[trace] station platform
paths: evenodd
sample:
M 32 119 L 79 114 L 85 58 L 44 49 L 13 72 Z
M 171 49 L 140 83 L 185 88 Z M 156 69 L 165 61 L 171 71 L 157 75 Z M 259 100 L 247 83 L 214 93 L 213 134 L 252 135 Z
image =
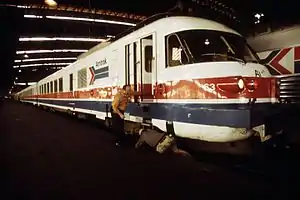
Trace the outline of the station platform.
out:
M 2 104 L 0 108 L 1 142 L 3 163 L 4 187 L 2 200 L 19 199 L 42 200 L 73 199 L 87 200 L 98 199 L 173 199 L 222 199 L 226 198 L 235 199 L 274 199 L 280 197 L 291 200 L 291 193 L 285 192 L 281 184 L 271 182 L 262 178 L 245 176 L 224 170 L 218 167 L 191 159 L 177 156 L 163 155 L 147 150 L 138 150 L 128 147 L 115 147 L 114 142 L 114 136 L 93 124 L 55 113 L 48 112 L 32 106 L 6 100 Z

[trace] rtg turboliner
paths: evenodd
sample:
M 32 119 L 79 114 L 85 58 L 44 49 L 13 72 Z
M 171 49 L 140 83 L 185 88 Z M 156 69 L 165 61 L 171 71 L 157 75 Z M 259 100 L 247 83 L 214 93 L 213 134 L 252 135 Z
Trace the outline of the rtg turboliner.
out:
M 271 76 L 267 68 L 259 63 L 258 57 L 239 33 L 223 25 L 213 21 L 200 18 L 183 16 L 163 16 L 149 19 L 139 24 L 135 28 L 120 36 L 98 45 L 88 52 L 80 56 L 77 61 L 16 94 L 16 98 L 35 105 L 80 115 L 92 115 L 99 119 L 109 122 L 110 116 L 110 107 L 114 94 L 125 84 L 131 84 L 134 89 L 142 93 L 141 97 L 132 100 L 125 115 L 127 131 L 133 133 L 148 129 L 174 134 L 192 149 L 197 150 L 208 150 L 231 153 L 247 153 L 253 150 L 252 142 L 256 137 L 261 143 L 272 136 L 266 130 L 267 118 L 284 105 L 282 101 L 289 104 L 291 98 L 280 99 L 280 78 Z

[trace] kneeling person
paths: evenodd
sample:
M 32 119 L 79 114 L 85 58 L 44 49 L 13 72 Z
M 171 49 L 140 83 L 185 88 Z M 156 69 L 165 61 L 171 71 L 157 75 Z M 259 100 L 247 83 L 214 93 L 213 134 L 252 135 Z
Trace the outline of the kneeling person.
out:
M 182 150 L 178 149 L 175 138 L 173 135 L 169 135 L 165 133 L 161 133 L 156 131 L 150 130 L 146 130 L 142 132 L 136 144 L 135 143 L 135 148 L 138 148 L 145 143 L 156 150 L 157 152 L 162 153 L 166 152 L 167 151 L 173 151 L 174 153 L 178 153 L 186 155 L 190 155 L 188 153 Z

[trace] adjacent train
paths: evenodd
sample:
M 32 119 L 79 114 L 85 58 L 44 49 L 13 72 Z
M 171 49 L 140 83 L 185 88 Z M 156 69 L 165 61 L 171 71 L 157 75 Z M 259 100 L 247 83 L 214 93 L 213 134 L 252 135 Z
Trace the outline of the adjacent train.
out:
M 98 45 L 86 53 L 81 55 L 76 62 L 62 69 L 39 81 L 35 84 L 17 93 L 14 97 L 21 101 L 48 108 L 66 111 L 70 113 L 84 115 L 92 115 L 99 119 L 109 122 L 111 116 L 109 110 L 114 94 L 125 84 L 131 84 L 135 91 L 139 91 L 142 95 L 138 98 L 133 98 L 125 114 L 127 128 L 131 132 L 142 129 L 151 129 L 176 135 L 180 140 L 193 149 L 232 153 L 247 153 L 252 147 L 254 137 L 263 142 L 268 135 L 265 127 L 267 118 L 274 110 L 274 105 L 282 104 L 279 97 L 278 78 L 271 75 L 268 69 L 263 65 L 259 64 L 259 58 L 239 33 L 219 23 L 206 19 L 188 16 L 161 15 L 150 18 L 123 34 Z
M 248 42 L 251 46 L 257 53 L 261 60 L 261 63 L 265 64 L 268 68 L 271 74 L 276 75 L 300 73 L 300 25 L 288 27 L 282 29 L 257 35 L 258 36 L 250 37 L 248 38 Z

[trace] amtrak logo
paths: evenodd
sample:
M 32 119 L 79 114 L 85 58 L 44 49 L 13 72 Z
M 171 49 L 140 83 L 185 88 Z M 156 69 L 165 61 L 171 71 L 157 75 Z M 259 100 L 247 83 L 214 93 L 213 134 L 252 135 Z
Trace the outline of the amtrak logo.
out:
M 91 78 L 90 83 L 89 85 L 93 85 L 95 81 L 95 80 L 104 78 L 109 77 L 109 66 L 98 68 L 100 69 L 95 69 L 93 66 L 89 68 L 91 74 Z
M 90 67 L 89 69 L 91 73 L 91 79 L 89 85 L 93 85 L 95 80 L 95 71 L 94 67 Z

